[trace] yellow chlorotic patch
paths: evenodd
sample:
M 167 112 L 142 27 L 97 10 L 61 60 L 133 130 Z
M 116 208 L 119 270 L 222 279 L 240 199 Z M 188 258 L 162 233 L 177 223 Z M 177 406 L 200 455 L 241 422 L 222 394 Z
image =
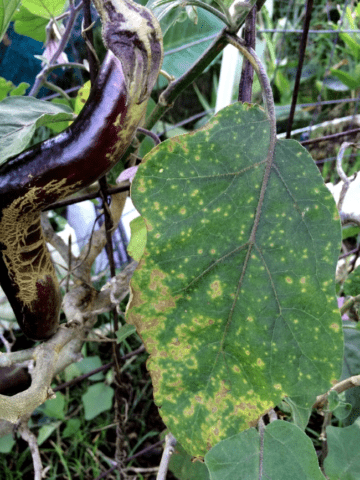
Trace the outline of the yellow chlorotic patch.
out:
M 286 283 L 291 284 L 293 283 L 293 281 L 290 277 L 286 277 L 286 279 L 285 277 Z
M 216 298 L 222 295 L 223 292 L 221 286 L 221 284 L 218 280 L 213 282 L 210 285 L 211 291 L 208 291 L 208 292 L 212 298 Z
M 192 405 L 188 408 L 184 409 L 183 414 L 184 412 L 184 416 L 188 417 L 193 415 L 195 410 L 193 405 Z

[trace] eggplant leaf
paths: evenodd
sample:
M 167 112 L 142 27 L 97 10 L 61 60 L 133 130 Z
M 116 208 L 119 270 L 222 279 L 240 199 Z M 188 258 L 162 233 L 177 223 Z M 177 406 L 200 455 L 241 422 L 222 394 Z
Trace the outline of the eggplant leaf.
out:
M 140 165 L 131 187 L 132 201 L 146 222 L 147 246 L 131 281 L 132 295 L 126 321 L 135 325 L 150 355 L 148 366 L 154 384 L 154 396 L 164 422 L 189 454 L 200 456 L 221 440 L 255 424 L 262 414 L 288 396 L 302 408 L 310 406 L 317 395 L 328 390 L 341 374 L 343 347 L 340 316 L 335 295 L 334 275 L 341 239 L 340 223 L 334 201 L 308 152 L 293 140 L 277 141 L 273 158 L 268 153 L 270 138 L 270 123 L 266 114 L 257 106 L 237 103 L 223 109 L 205 126 L 196 132 L 169 139 L 152 150 Z M 265 175 L 266 167 L 270 169 L 270 176 Z

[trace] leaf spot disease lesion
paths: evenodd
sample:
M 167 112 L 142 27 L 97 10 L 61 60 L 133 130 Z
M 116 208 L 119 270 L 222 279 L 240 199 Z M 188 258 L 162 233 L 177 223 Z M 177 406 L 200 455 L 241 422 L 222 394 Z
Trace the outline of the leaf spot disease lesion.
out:
M 256 362 L 259 367 L 264 367 L 265 365 L 265 364 L 262 359 L 258 358 Z
M 221 283 L 219 280 L 216 280 L 210 284 L 210 291 L 208 291 L 208 294 L 214 299 L 223 295 L 223 291 Z

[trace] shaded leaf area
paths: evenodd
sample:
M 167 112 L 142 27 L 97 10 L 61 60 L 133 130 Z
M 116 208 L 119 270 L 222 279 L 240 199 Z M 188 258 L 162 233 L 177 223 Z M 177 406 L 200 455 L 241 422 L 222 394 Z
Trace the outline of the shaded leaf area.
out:
M 353 321 L 345 320 L 343 321 L 344 329 L 344 357 L 342 374 L 340 380 L 343 380 L 352 376 L 360 374 L 360 354 L 359 350 L 360 340 L 360 332 L 357 328 L 353 328 L 355 324 Z M 345 391 L 345 395 L 346 401 L 352 405 L 352 409 L 348 417 L 343 421 L 343 425 L 349 425 L 355 422 L 360 415 L 360 387 L 354 387 Z M 354 273 L 357 272 L 357 268 Z M 346 281 L 344 285 L 346 285 Z
M 269 178 L 264 177 L 270 139 L 269 122 L 265 113 L 257 106 L 235 104 L 219 112 L 206 126 L 194 133 L 173 138 L 156 147 L 139 168 L 131 187 L 133 203 L 145 220 L 148 238 L 145 252 L 131 281 L 132 296 L 127 318 L 138 330 L 150 355 L 148 366 L 153 382 L 155 399 L 164 421 L 186 450 L 193 455 L 202 455 L 222 439 L 254 425 L 258 417 L 287 395 L 301 406 L 309 406 L 317 394 L 325 392 L 340 375 L 342 356 L 341 322 L 335 297 L 334 275 L 341 234 L 334 202 L 309 154 L 295 141 L 278 141 Z
M 219 33 L 224 25 L 219 19 L 209 12 L 201 9 L 197 9 L 198 19 L 197 25 L 185 15 L 185 21 L 175 23 L 172 27 L 166 34 L 164 38 L 164 44 L 165 56 L 162 68 L 172 75 L 177 78 L 184 74 L 196 61 L 204 52 L 211 43 L 211 35 Z M 172 23 L 177 14 L 176 9 L 169 18 L 165 18 L 160 20 L 162 27 L 166 29 L 168 22 Z M 167 85 L 167 81 L 161 75 L 158 80 L 160 89 Z
M 205 459 L 212 480 L 256 480 L 260 478 L 282 480 L 324 480 L 325 478 L 321 472 L 318 464 L 316 452 L 310 439 L 295 425 L 282 421 L 275 421 L 267 426 L 261 439 L 258 431 L 253 428 L 222 441 L 206 454 Z
M 16 10 L 20 4 L 20 0 L 0 0 L 0 42 L 1 42 L 6 32 L 13 15 Z
M 359 480 L 360 462 L 360 453 L 359 449 L 360 437 L 360 425 L 358 420 L 356 423 L 345 428 L 341 428 L 329 426 L 326 430 L 328 445 L 328 454 L 324 462 L 324 466 L 325 472 L 329 480 L 336 480 L 340 479 L 349 480 Z
M 193 462 L 191 455 L 187 454 L 183 447 L 177 442 L 174 453 L 171 456 L 169 465 L 169 469 L 178 479 L 185 480 L 210 480 L 210 478 L 207 466 L 203 463 L 199 461 Z
M 29 37 L 40 42 L 45 43 L 46 39 L 46 27 L 50 19 L 31 13 L 28 9 L 21 5 L 19 9 L 15 13 L 13 19 L 15 20 L 14 27 L 15 32 L 20 35 L 24 35 Z
M 66 120 L 74 120 L 74 116 L 70 108 L 64 105 L 54 104 L 31 97 L 12 96 L 3 99 L 0 103 L 0 149 L 1 153 L 0 160 L 0 166 L 9 158 L 19 153 L 28 146 L 35 132 L 36 128 L 56 122 L 60 122 Z
M 290 408 L 292 418 L 292 422 L 302 430 L 304 431 L 309 422 L 310 415 L 312 410 L 311 407 L 302 407 L 293 401 L 290 397 L 286 397 L 284 401 Z

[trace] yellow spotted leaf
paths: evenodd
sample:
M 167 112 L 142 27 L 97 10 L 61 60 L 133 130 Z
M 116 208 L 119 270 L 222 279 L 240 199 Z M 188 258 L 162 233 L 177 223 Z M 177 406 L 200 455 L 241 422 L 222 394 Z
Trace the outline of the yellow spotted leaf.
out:
M 132 294 L 126 321 L 135 325 L 150 355 L 148 366 L 153 382 L 155 402 L 165 423 L 190 454 L 200 457 L 221 440 L 253 426 L 262 414 L 288 396 L 301 406 L 310 406 L 317 394 L 327 391 L 340 376 L 343 348 L 340 317 L 335 297 L 334 274 L 341 239 L 340 224 L 334 202 L 308 152 L 294 140 L 277 141 L 274 156 L 269 155 L 270 123 L 264 111 L 258 107 L 238 103 L 223 109 L 201 130 L 165 141 L 146 156 L 132 183 L 131 194 L 135 206 L 145 220 L 147 232 L 147 246 L 131 281 Z M 271 167 L 270 175 L 265 175 L 266 166 Z

